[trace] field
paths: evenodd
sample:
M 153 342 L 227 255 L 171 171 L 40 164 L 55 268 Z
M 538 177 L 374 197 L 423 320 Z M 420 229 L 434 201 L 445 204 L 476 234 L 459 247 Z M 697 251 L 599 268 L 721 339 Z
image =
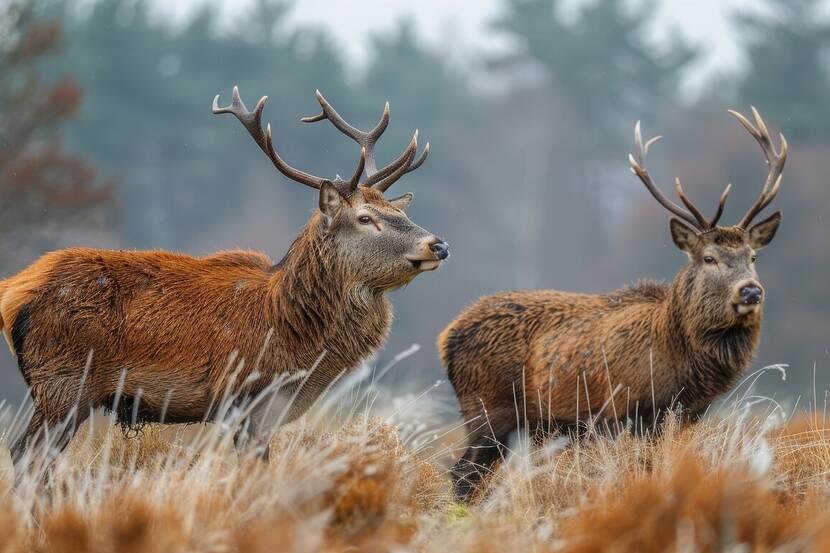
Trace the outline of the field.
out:
M 47 475 L 36 452 L 27 471 L 15 477 L 2 450 L 0 551 L 111 552 L 208 552 L 419 551 L 433 552 L 546 551 L 582 552 L 605 551 L 830 551 L 830 478 L 830 427 L 821 411 L 787 412 L 771 399 L 752 397 L 745 386 L 696 426 L 684 425 L 670 416 L 657 439 L 591 429 L 579 442 L 556 436 L 540 446 L 531 446 L 523 435 L 513 441 L 510 455 L 469 506 L 453 502 L 446 468 L 463 444 L 464 433 L 452 419 L 453 405 L 432 395 L 439 387 L 391 401 L 383 388 L 359 378 L 331 393 L 307 416 L 274 432 L 267 464 L 234 452 L 230 417 L 222 424 L 175 427 L 149 426 L 127 432 L 102 415 L 83 428 Z M 19 414 L 6 420 L 6 439 L 19 422 Z

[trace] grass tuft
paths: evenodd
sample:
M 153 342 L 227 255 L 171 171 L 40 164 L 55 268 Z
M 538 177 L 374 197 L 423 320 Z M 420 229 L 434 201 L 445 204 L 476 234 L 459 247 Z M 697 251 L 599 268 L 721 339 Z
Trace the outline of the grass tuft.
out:
M 398 551 L 480 553 L 521 550 L 570 553 L 642 551 L 830 551 L 830 428 L 817 413 L 785 419 L 779 406 L 767 414 L 737 404 L 692 426 L 671 415 L 653 439 L 590 430 L 579 441 L 556 435 L 537 447 L 522 435 L 511 443 L 508 458 L 486 479 L 472 504 L 454 502 L 447 470 L 462 439 L 455 420 L 444 424 L 412 414 L 446 412 L 446 406 L 429 404 L 432 399 L 399 399 L 384 403 L 375 392 L 353 390 L 322 402 L 324 407 L 272 433 L 268 462 L 234 451 L 232 423 L 183 427 L 149 425 L 138 435 L 125 435 L 111 419 L 99 417 L 77 434 L 68 448 L 48 467 L 35 461 L 43 456 L 35 453 L 27 471 L 0 470 L 0 552 L 271 552 Z

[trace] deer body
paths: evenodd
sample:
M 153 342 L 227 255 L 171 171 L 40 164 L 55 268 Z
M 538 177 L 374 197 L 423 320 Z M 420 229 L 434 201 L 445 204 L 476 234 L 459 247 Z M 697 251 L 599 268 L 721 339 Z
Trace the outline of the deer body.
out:
M 165 252 L 119 252 L 99 250 L 71 249 L 47 254 L 22 273 L 4 282 L 0 313 L 8 325 L 4 329 L 36 405 L 48 405 L 43 422 L 58 423 L 78 400 L 84 405 L 104 406 L 110 403 L 125 370 L 122 394 L 126 405 L 139 396 L 141 412 L 151 419 L 164 415 L 167 421 L 191 422 L 203 419 L 227 388 L 257 372 L 261 375 L 246 392 L 254 395 L 280 374 L 292 375 L 314 367 L 315 378 L 309 380 L 293 405 L 289 420 L 302 413 L 326 384 L 373 353 L 385 340 L 391 321 L 391 306 L 383 294 L 356 283 L 344 284 L 334 268 L 304 252 L 276 267 L 267 257 L 247 252 L 227 252 L 199 259 Z M 81 390 L 81 379 L 91 350 L 91 369 Z
M 501 438 L 516 428 L 516 408 L 532 427 L 582 422 L 595 415 L 638 416 L 650 421 L 654 406 L 682 405 L 684 409 L 696 413 L 706 409 L 711 399 L 727 390 L 751 361 L 760 335 L 760 310 L 713 334 L 710 320 L 700 319 L 688 324 L 696 305 L 680 303 L 689 300 L 682 287 L 686 270 L 671 285 L 647 281 L 608 294 L 592 295 L 548 291 L 506 292 L 485 297 L 468 308 L 444 330 L 438 340 L 442 358 L 467 419 L 489 419 L 489 424 L 501 429 Z
M 751 361 L 759 342 L 764 292 L 755 269 L 756 252 L 772 241 L 781 219 L 780 211 L 749 228 L 750 221 L 777 193 L 787 149 L 782 135 L 782 153 L 774 152 L 764 123 L 754 110 L 757 128 L 739 115 L 739 120 L 762 145 L 771 169 L 760 199 L 737 226 L 717 227 L 729 189 L 722 195 L 716 216 L 708 221 L 688 199 L 677 182 L 677 193 L 689 212 L 669 201 L 653 184 L 643 164 L 650 141 L 643 145 L 636 130 L 639 159 L 631 158 L 632 169 L 658 201 L 683 220 L 671 219 L 671 234 L 676 245 L 687 254 L 689 261 L 669 284 L 645 281 L 608 294 L 578 294 L 549 290 L 499 293 L 481 299 L 462 312 L 438 337 L 438 351 L 457 395 L 469 435 L 469 447 L 453 469 L 457 497 L 466 499 L 489 468 L 503 456 L 507 436 L 519 426 L 545 430 L 600 417 L 615 420 L 632 418 L 639 429 L 652 423 L 668 408 L 681 406 L 693 419 L 702 414 L 713 400 L 732 386 Z
M 17 275 L 0 282 L 0 314 L 2 329 L 31 392 L 35 412 L 26 432 L 11 449 L 17 461 L 44 425 L 54 430 L 78 407 L 77 416 L 66 427 L 57 443 L 62 448 L 93 407 L 108 407 L 120 396 L 119 420 L 126 424 L 137 421 L 195 422 L 212 419 L 225 396 L 231 394 L 243 403 L 277 383 L 283 407 L 281 423 L 299 417 L 338 376 L 357 365 L 385 343 L 393 313 L 385 293 L 405 285 L 422 272 L 436 269 L 449 254 L 445 242 L 411 222 L 403 212 L 413 195 L 384 199 L 383 190 L 414 166 L 415 139 L 400 158 L 378 172 L 363 146 L 358 169 L 350 182 L 319 179 L 291 168 L 276 155 L 268 132 L 262 132 L 259 121 L 264 99 L 253 114 L 246 111 L 235 88 L 232 108 L 213 108 L 218 113 L 233 111 L 281 172 L 319 190 L 319 207 L 279 264 L 256 252 L 230 251 L 200 258 L 169 252 L 126 252 L 75 248 L 48 253 Z M 339 116 L 317 93 L 327 118 L 340 121 Z M 250 430 L 258 435 L 263 419 L 250 418 Z M 374 187 L 358 181 L 367 165 L 367 182 L 377 174 Z

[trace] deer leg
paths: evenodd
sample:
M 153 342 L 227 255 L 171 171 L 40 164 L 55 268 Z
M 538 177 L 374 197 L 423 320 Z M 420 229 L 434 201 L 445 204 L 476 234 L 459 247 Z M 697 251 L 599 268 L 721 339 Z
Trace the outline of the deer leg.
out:
M 62 453 L 81 425 L 89 416 L 88 402 L 67 402 L 50 405 L 51 409 L 45 409 L 44 404 L 48 401 L 54 402 L 55 397 L 47 394 L 48 400 L 40 400 L 36 395 L 34 400 L 35 408 L 31 419 L 25 431 L 14 443 L 10 449 L 12 461 L 15 467 L 19 467 L 24 459 L 27 452 L 34 454 L 41 448 L 49 448 L 49 451 L 43 451 L 44 456 L 53 457 L 52 452 Z M 47 466 L 51 463 L 51 459 L 46 459 Z
M 489 474 L 497 463 L 504 458 L 506 450 L 505 444 L 509 435 L 515 428 L 515 413 L 512 407 L 488 412 L 488 419 L 483 420 L 479 416 L 474 422 L 468 423 L 468 427 L 474 425 L 475 429 L 470 429 L 469 444 L 465 452 L 451 470 L 456 499 L 460 501 L 468 501 L 484 477 Z
M 14 466 L 17 467 L 28 450 L 35 446 L 35 439 L 39 431 L 42 429 L 44 421 L 43 411 L 36 406 L 33 414 L 27 426 L 22 435 L 17 438 L 10 449 L 11 460 Z
M 257 458 L 266 463 L 269 459 L 269 442 L 261 436 L 260 431 L 250 418 L 243 422 L 234 434 L 234 445 L 238 455 L 248 450 L 253 451 L 253 457 Z
M 254 457 L 266 462 L 269 458 L 269 445 L 268 436 L 265 430 L 268 426 L 268 419 L 273 407 L 271 399 L 273 393 L 262 397 L 255 398 L 256 403 L 250 412 L 240 424 L 234 435 L 234 444 L 238 454 L 250 448 Z M 245 405 L 251 401 L 246 399 Z

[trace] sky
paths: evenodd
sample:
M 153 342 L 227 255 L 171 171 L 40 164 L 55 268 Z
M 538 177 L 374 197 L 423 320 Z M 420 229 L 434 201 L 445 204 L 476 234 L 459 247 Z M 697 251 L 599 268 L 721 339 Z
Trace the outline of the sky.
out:
M 295 0 L 286 24 L 311 24 L 328 29 L 346 54 L 348 60 L 359 70 L 368 58 L 368 35 L 392 29 L 403 17 L 413 20 L 419 35 L 428 43 L 440 47 L 461 62 L 471 61 L 485 52 L 499 51 L 511 46 L 504 37 L 496 35 L 487 25 L 498 13 L 503 0 Z M 730 14 L 737 8 L 753 5 L 752 0 L 660 0 L 657 4 L 657 13 L 651 33 L 656 46 L 678 33 L 700 47 L 702 52 L 695 71 L 690 71 L 683 90 L 693 95 L 712 73 L 740 68 L 742 59 L 729 23 Z M 156 9 L 175 19 L 186 18 L 193 8 L 215 0 L 181 0 L 177 2 L 154 0 Z M 253 0 L 238 0 L 233 2 L 220 2 L 221 11 L 231 17 Z M 584 0 L 564 0 L 563 13 L 573 12 Z

